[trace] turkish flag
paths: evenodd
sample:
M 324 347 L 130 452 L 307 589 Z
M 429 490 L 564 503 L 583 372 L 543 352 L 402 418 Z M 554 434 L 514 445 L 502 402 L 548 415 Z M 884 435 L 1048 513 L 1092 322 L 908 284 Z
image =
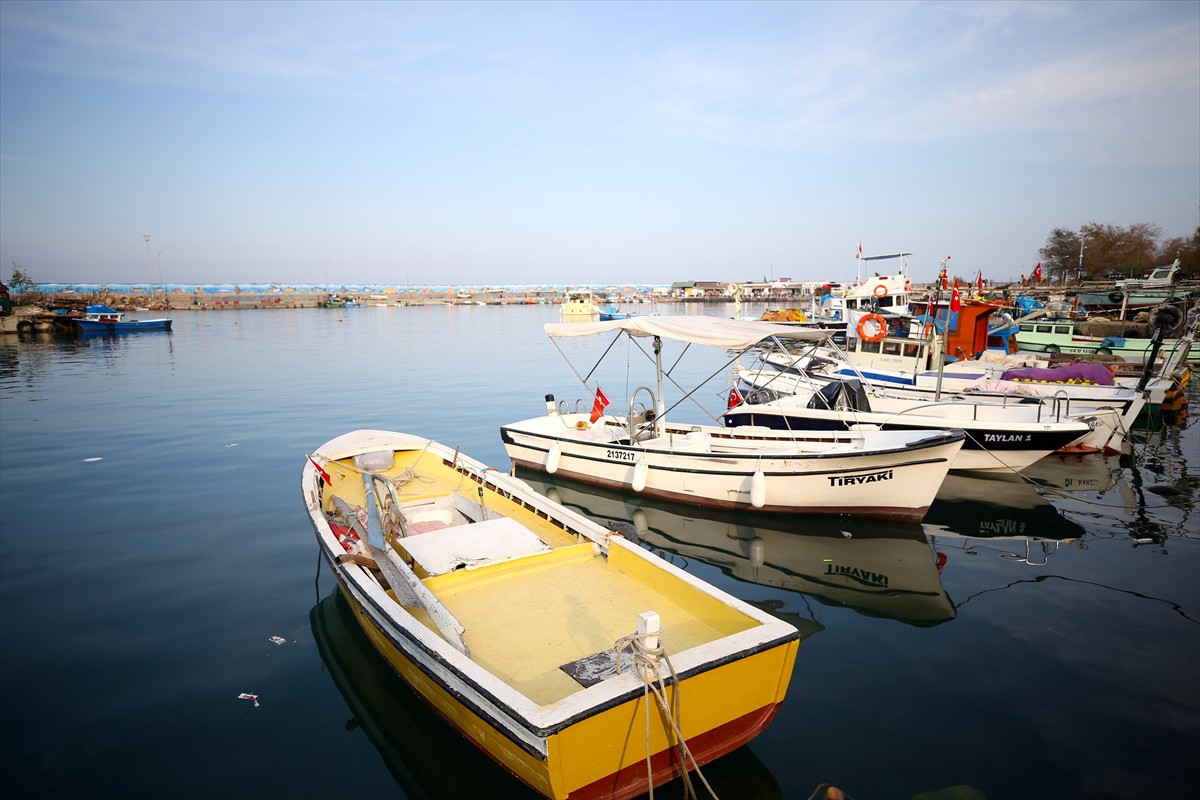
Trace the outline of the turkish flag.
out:
M 1043 279 L 1042 266 L 1039 261 L 1036 266 L 1032 276 L 1037 282 L 1041 282 Z
M 952 312 L 958 312 L 961 307 L 959 288 L 957 283 L 957 279 L 955 279 L 950 302 L 949 310 Z
M 727 409 L 731 409 L 743 403 L 743 398 L 736 386 L 732 387 L 728 398 Z
M 330 484 L 331 480 L 329 474 L 322 466 L 315 461 L 311 455 L 307 457 L 326 484 Z
M 609 405 L 610 402 L 598 385 L 596 392 L 593 407 L 591 413 L 590 421 L 594 424 L 604 413 L 605 408 Z

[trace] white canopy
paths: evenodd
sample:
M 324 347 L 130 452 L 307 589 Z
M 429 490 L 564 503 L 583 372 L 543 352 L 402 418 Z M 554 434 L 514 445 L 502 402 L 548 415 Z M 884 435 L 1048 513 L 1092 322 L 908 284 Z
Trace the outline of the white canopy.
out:
M 705 316 L 666 316 L 648 315 L 619 320 L 597 322 L 547 323 L 544 328 L 549 337 L 589 336 L 621 331 L 633 336 L 656 336 L 677 341 L 736 350 L 744 350 L 772 337 L 786 338 L 810 341 L 820 341 L 828 338 L 832 332 L 818 329 L 804 328 L 765 322 L 747 321 Z

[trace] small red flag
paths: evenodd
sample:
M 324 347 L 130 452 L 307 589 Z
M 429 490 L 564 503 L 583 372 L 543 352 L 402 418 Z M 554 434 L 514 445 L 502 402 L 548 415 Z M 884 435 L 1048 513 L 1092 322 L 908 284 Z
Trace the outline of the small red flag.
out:
M 326 484 L 330 484 L 331 480 L 329 474 L 323 469 L 321 465 L 316 462 L 311 455 L 308 458 Z
M 598 385 L 596 392 L 593 407 L 591 413 L 590 421 L 594 424 L 604 413 L 605 408 L 609 405 L 610 402 Z
M 961 307 L 959 288 L 957 283 L 957 279 L 955 279 L 951 297 L 949 310 L 952 312 L 958 312 Z
M 982 272 L 980 270 L 978 277 L 978 290 L 981 295 L 984 290 L 984 281 L 982 276 Z
M 1032 276 L 1037 282 L 1041 282 L 1043 279 L 1042 266 L 1039 261 L 1036 266 Z
M 731 409 L 743 403 L 743 399 L 737 387 L 732 387 L 728 398 L 727 409 Z

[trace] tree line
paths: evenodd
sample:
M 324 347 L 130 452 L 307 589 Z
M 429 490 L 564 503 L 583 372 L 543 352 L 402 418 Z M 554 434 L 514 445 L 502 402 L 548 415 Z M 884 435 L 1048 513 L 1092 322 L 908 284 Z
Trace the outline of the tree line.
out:
M 1083 280 L 1106 280 L 1119 278 L 1142 277 L 1155 267 L 1169 265 L 1178 258 L 1181 264 L 1178 279 L 1188 276 L 1200 278 L 1200 227 L 1189 237 L 1164 238 L 1160 227 L 1151 223 L 1136 223 L 1125 227 L 1093 222 L 1084 225 L 1076 232 L 1061 228 L 1053 229 L 1039 252 L 1044 279 L 1050 282 L 1061 283 Z M 1079 270 L 1081 243 L 1083 247 L 1081 275 Z

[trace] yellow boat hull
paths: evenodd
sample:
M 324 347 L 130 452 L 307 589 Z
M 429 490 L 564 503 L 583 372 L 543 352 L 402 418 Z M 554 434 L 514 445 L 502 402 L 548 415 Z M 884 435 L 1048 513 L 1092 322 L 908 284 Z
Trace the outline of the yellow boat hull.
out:
M 525 750 L 426 674 L 385 636 L 343 588 L 343 592 L 364 631 L 384 658 L 430 707 L 496 762 L 543 795 L 554 798 L 634 798 L 647 792 L 646 698 L 642 696 L 599 713 L 547 737 L 547 756 L 541 759 Z M 683 680 L 681 700 L 681 729 L 689 748 L 700 767 L 752 740 L 772 721 L 786 694 L 798 649 L 798 640 Z M 669 733 L 651 698 L 650 745 L 654 787 L 681 776 L 673 732 Z M 668 687 L 668 697 L 674 701 L 675 686 Z

